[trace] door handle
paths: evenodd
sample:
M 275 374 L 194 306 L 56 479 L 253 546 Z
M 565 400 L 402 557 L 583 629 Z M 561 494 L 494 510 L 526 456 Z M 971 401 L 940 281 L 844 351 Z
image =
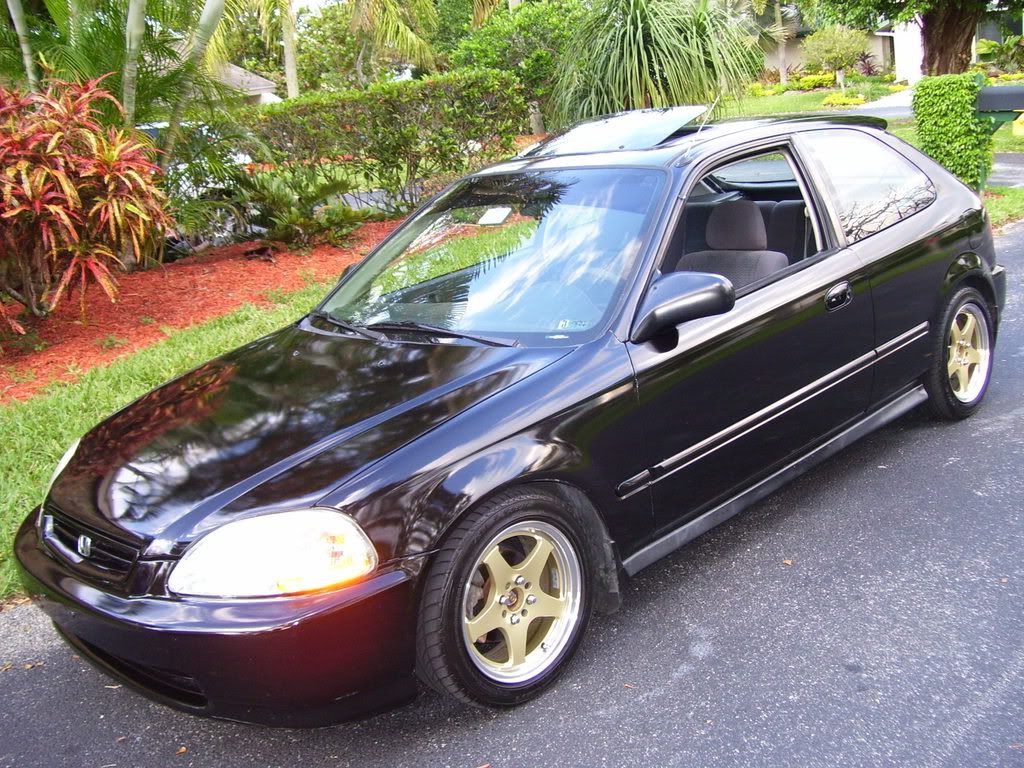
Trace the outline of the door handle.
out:
M 854 293 L 851 284 L 847 281 L 843 281 L 830 289 L 827 293 L 825 299 L 825 304 L 827 311 L 831 312 L 843 308 L 852 302 Z

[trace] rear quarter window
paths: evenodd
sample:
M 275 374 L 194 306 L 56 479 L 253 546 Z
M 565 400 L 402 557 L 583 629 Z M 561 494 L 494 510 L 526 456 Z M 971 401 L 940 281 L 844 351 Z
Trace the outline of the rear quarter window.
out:
M 826 191 L 834 203 L 841 227 L 850 243 L 856 242 L 889 227 L 929 206 L 936 198 L 935 186 L 924 173 L 903 156 L 878 139 L 862 132 L 848 129 L 827 129 L 803 132 L 799 138 L 814 156 L 821 169 Z

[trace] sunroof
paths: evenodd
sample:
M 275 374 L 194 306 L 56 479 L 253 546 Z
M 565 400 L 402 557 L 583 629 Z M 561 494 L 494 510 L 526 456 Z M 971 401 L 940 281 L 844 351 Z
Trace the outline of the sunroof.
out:
M 661 109 L 647 109 L 628 111 L 596 118 L 576 124 L 561 134 L 537 144 L 523 153 L 522 157 L 548 156 L 608 151 L 648 149 L 658 145 L 707 112 L 707 106 L 697 105 L 685 105 Z

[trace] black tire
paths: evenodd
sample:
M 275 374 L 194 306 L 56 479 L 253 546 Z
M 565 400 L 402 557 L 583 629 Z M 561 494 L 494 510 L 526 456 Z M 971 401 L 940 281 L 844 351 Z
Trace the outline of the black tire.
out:
M 595 579 L 595 560 L 583 537 L 588 529 L 586 518 L 565 501 L 540 490 L 521 488 L 502 492 L 480 505 L 454 527 L 436 554 L 424 581 L 417 631 L 417 674 L 423 682 L 438 692 L 475 706 L 510 707 L 531 699 L 549 687 L 567 667 L 585 632 L 592 610 Z M 546 526 L 545 530 L 557 531 L 571 547 L 579 565 L 577 612 L 560 631 L 557 653 L 540 657 L 535 663 L 548 664 L 528 679 L 511 682 L 496 680 L 479 668 L 479 657 L 474 661 L 474 648 L 481 647 L 468 638 L 464 627 L 474 574 L 490 573 L 480 562 L 487 552 L 496 549 L 495 539 L 520 524 L 529 525 L 536 523 Z M 533 632 L 537 645 L 531 655 L 547 645 L 536 640 L 546 632 L 554 634 L 553 626 L 562 619 L 539 619 L 535 615 L 523 624 L 524 633 Z M 504 627 L 493 629 L 507 644 L 511 643 Z M 481 604 L 499 595 L 488 590 Z M 518 609 L 524 610 L 527 605 L 524 594 Z
M 982 294 L 973 287 L 965 286 L 954 291 L 942 311 L 932 343 L 932 361 L 923 383 L 929 396 L 929 406 L 932 414 L 939 419 L 950 420 L 964 419 L 976 411 L 984 398 L 991 376 L 994 342 L 994 327 L 990 307 Z M 981 362 L 966 367 L 970 385 L 960 391 L 961 380 L 951 373 L 951 367 L 957 366 L 957 349 L 951 337 L 954 322 L 958 323 L 958 332 L 966 314 L 973 315 L 978 323 L 977 346 L 984 348 L 979 351 Z M 969 354 L 975 354 L 974 346 L 969 346 L 964 350 Z

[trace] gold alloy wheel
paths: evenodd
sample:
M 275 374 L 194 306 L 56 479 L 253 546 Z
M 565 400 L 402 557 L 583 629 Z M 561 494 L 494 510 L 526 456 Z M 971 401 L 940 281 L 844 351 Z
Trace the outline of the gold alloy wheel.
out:
M 527 521 L 514 524 L 497 534 L 482 550 L 464 590 L 463 638 L 471 660 L 484 675 L 496 682 L 514 684 L 531 680 L 554 665 L 568 643 L 579 620 L 582 601 L 582 572 L 579 558 L 567 537 L 552 525 L 539 521 Z
M 958 309 L 951 325 L 948 339 L 947 372 L 952 393 L 960 402 L 969 404 L 976 400 L 985 387 L 989 373 L 990 340 L 988 324 L 984 314 L 975 302 L 967 302 Z

